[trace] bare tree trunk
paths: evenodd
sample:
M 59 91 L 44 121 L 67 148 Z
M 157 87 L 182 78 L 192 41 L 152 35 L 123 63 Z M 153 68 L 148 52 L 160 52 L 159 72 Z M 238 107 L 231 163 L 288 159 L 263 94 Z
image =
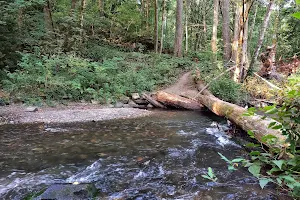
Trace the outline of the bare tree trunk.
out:
M 238 53 L 237 55 L 238 47 L 239 31 L 240 28 L 239 23 L 240 13 L 238 4 L 236 4 L 235 11 L 234 28 L 233 42 L 232 47 L 232 59 L 235 63 L 235 64 L 237 63 Z
M 212 52 L 215 54 L 217 53 L 217 32 L 218 22 L 219 6 L 219 0 L 214 0 L 214 7 L 213 24 L 213 29 L 211 43 Z
M 80 29 L 81 27 L 80 31 L 81 39 L 81 43 L 83 40 L 83 36 L 84 28 L 83 30 L 84 26 L 84 15 L 86 4 L 86 0 L 81 0 L 81 6 L 80 21 Z
M 155 44 L 155 53 L 158 53 L 158 0 L 155 0 L 154 6 L 155 16 L 155 23 L 154 28 Z
M 188 21 L 189 11 L 188 13 L 189 7 L 189 1 L 187 0 L 185 2 L 185 53 L 187 56 L 188 50 L 188 43 L 189 45 L 188 40 L 189 40 L 188 33 Z
M 246 77 L 247 72 L 249 68 L 249 60 L 247 52 L 248 52 L 248 32 L 249 18 L 248 16 L 246 20 L 245 18 L 244 29 L 243 40 L 242 53 L 241 66 L 240 81 L 243 82 L 243 81 Z
M 247 45 L 248 33 L 245 32 L 248 32 L 248 19 L 249 13 L 253 3 L 253 1 L 247 1 L 243 0 L 243 4 L 241 4 L 237 3 L 237 12 L 239 17 L 238 22 L 238 33 L 235 33 L 235 38 L 236 36 L 238 37 L 234 39 L 235 41 L 234 47 L 236 51 L 234 56 L 235 60 L 235 66 L 236 66 L 235 70 L 233 74 L 233 80 L 236 82 L 242 82 L 244 77 L 245 77 L 244 72 L 245 74 L 245 68 L 249 68 L 245 65 L 247 65 L 247 52 L 244 52 L 244 50 L 247 50 Z
M 204 14 L 203 17 L 203 39 L 206 43 L 207 37 L 206 38 L 207 35 L 207 27 L 206 18 L 206 14 Z M 205 46 L 206 48 L 206 45 Z
M 150 4 L 149 0 L 146 0 L 146 30 L 148 33 L 149 29 L 149 10 Z
M 230 6 L 230 1 L 228 0 L 221 0 L 222 10 L 223 17 L 222 26 L 222 35 L 224 48 L 223 53 L 224 63 L 226 63 L 230 60 L 231 56 L 231 43 L 230 26 L 230 14 L 229 10 Z
M 20 30 L 23 24 L 23 20 L 24 8 L 19 8 L 18 13 L 18 18 L 17 21 L 18 27 Z
M 252 57 L 250 65 L 249 70 L 253 69 L 254 65 L 256 61 L 261 47 L 263 42 L 265 33 L 269 23 L 270 17 L 272 12 L 272 8 L 271 8 L 274 3 L 274 0 L 270 0 L 269 4 L 267 8 L 266 15 L 265 15 L 263 23 L 261 29 L 257 46 L 253 56 Z
M 177 57 L 182 57 L 182 48 L 183 30 L 182 20 L 183 8 L 183 0 L 177 0 L 176 17 L 176 30 L 175 34 L 174 51 L 174 55 Z
M 278 9 L 276 16 L 274 24 L 274 28 L 273 32 L 272 41 L 273 51 L 270 52 L 271 55 L 270 55 L 272 62 L 274 65 L 275 67 L 276 58 L 277 42 L 278 29 L 279 21 L 279 17 L 280 13 Z
M 72 0 L 71 3 L 70 15 L 72 15 L 74 12 L 76 5 L 77 0 Z
M 47 0 L 45 3 L 44 8 L 44 12 L 45 22 L 46 28 L 48 31 L 52 31 L 53 33 L 54 29 L 54 26 L 52 18 L 51 9 L 49 0 Z
M 166 21 L 166 0 L 163 0 L 162 5 L 162 20 L 161 29 L 161 33 L 160 48 L 160 54 L 162 54 L 163 47 L 164 37 L 164 30 L 166 22 L 165 19 Z
M 256 19 L 258 8 L 258 3 L 256 3 L 255 12 L 253 17 L 253 21 L 252 22 L 250 31 L 249 36 L 249 41 L 251 41 L 253 33 L 255 27 Z
M 100 15 L 101 16 L 103 16 L 104 12 L 104 2 L 103 1 L 105 0 L 98 0 L 98 7 Z

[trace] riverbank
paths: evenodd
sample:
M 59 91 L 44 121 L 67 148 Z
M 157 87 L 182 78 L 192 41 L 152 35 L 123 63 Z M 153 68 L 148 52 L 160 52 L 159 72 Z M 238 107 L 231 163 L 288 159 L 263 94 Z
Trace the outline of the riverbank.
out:
M 134 108 L 110 108 L 100 105 L 96 105 L 88 103 L 70 103 L 67 105 L 58 105 L 54 107 L 28 107 L 24 105 L 18 104 L 0 107 L 0 124 L 14 124 L 37 123 L 45 123 L 49 124 L 54 123 L 65 123 L 78 122 L 101 121 L 115 119 L 120 119 L 140 117 L 146 116 L 151 114 L 152 112 L 147 110 Z

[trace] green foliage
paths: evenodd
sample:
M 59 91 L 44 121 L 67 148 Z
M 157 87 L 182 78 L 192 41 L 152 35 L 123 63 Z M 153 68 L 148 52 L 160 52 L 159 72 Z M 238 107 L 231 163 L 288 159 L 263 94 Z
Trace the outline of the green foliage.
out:
M 173 82 L 181 71 L 192 66 L 190 62 L 184 59 L 174 58 L 167 55 L 162 56 L 152 55 L 153 56 L 136 53 L 130 53 L 120 52 L 110 48 L 110 51 L 99 51 L 99 54 L 95 54 L 96 51 L 89 51 L 88 57 L 93 57 L 93 60 L 103 60 L 103 62 L 97 62 L 86 59 L 70 54 L 65 54 L 49 56 L 36 55 L 32 54 L 22 54 L 22 59 L 19 65 L 19 69 L 14 72 L 7 72 L 7 79 L 2 81 L 3 88 L 10 93 L 13 98 L 25 101 L 30 104 L 40 104 L 44 99 L 51 100 L 59 100 L 68 99 L 77 101 L 82 99 L 89 100 L 93 99 L 98 100 L 103 103 L 108 102 L 112 102 L 122 96 L 132 92 L 152 91 L 156 88 Z M 115 58 L 113 55 L 121 56 Z M 109 49 L 104 46 L 104 50 Z
M 289 191 L 292 196 L 298 198 L 300 197 L 300 180 L 299 176 L 300 170 L 300 151 L 297 149 L 300 144 L 300 107 L 300 77 L 296 75 L 289 79 L 289 83 L 287 87 L 283 92 L 281 99 L 282 104 L 278 106 L 275 105 L 271 106 L 266 106 L 260 110 L 275 120 L 269 124 L 269 128 L 281 131 L 283 135 L 287 136 L 287 142 L 289 142 L 290 146 L 285 145 L 282 149 L 275 148 L 269 149 L 269 152 L 261 151 L 251 151 L 249 160 L 243 159 L 235 161 L 237 162 L 241 162 L 243 166 L 248 167 L 248 171 L 254 176 L 258 178 L 261 188 L 264 188 L 270 182 L 274 183 L 284 190 Z M 278 144 L 277 137 L 270 135 L 266 135 L 261 138 L 262 142 L 267 143 L 271 145 Z M 250 108 L 247 113 L 243 114 L 246 116 L 251 116 L 255 114 L 256 109 Z M 232 169 L 233 160 L 231 161 L 226 158 L 222 155 L 220 155 L 229 165 Z M 248 131 L 249 137 L 254 137 L 253 131 Z M 251 144 L 252 148 L 253 147 L 258 145 Z
M 203 175 L 202 176 L 202 177 L 211 181 L 216 182 L 218 178 L 216 176 L 213 172 L 212 168 L 210 167 L 208 167 L 208 171 L 207 174 Z
M 213 81 L 210 86 L 209 88 L 212 93 L 216 96 L 220 98 L 225 101 L 235 103 L 241 103 L 245 97 L 245 92 L 244 94 L 242 90 L 240 84 L 238 84 L 231 79 L 226 77 L 224 77 Z

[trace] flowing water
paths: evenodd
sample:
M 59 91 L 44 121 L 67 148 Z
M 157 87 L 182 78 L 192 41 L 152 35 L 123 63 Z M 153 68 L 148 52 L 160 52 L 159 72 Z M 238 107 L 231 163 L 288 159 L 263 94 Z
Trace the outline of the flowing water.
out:
M 227 122 L 206 112 L 190 112 L 186 111 L 178 112 L 167 111 L 169 112 L 160 112 L 152 116 L 136 119 L 127 119 L 76 124 L 52 125 L 35 124 L 31 125 L 10 125 L 0 126 L 0 199 L 22 199 L 29 193 L 38 191 L 52 184 L 81 183 L 94 183 L 99 192 L 98 199 L 210 199 L 280 199 L 272 189 L 266 190 L 261 190 L 255 178 L 251 177 L 249 173 L 243 169 L 233 172 L 228 171 L 226 163 L 219 156 L 218 151 L 230 159 L 245 155 L 243 148 L 230 139 L 222 130 Z M 218 178 L 217 182 L 213 182 L 202 177 L 207 171 L 207 167 L 211 167 Z

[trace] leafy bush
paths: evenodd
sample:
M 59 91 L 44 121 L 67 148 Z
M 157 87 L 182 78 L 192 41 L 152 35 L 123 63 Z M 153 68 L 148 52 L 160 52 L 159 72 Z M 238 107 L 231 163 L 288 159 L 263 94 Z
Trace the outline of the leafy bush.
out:
M 97 54 L 88 54 L 94 56 L 92 60 L 98 60 L 103 59 L 103 62 L 96 62 L 73 55 L 69 54 L 64 54 L 49 56 L 43 56 L 31 54 L 23 54 L 19 65 L 19 69 L 14 72 L 7 72 L 7 79 L 2 80 L 3 88 L 10 93 L 12 97 L 30 103 L 39 104 L 43 99 L 50 100 L 64 100 L 62 99 L 79 100 L 83 99 L 88 100 L 95 99 L 103 103 L 108 102 L 112 102 L 124 95 L 133 92 L 151 91 L 157 88 L 173 82 L 181 71 L 192 66 L 191 62 L 185 59 L 175 58 L 166 55 L 162 56 L 136 53 L 121 52 L 110 48 L 111 52 L 106 52 L 102 51 Z M 115 58 L 113 55 L 121 56 Z M 109 49 L 107 46 L 102 49 Z M 96 53 L 91 51 L 89 53 Z
M 229 78 L 224 77 L 214 81 L 211 83 L 209 88 L 212 93 L 216 96 L 225 101 L 235 103 L 241 103 L 245 98 L 246 94 L 242 92 L 241 86 L 242 85 L 238 84 L 231 79 Z
M 296 198 L 300 198 L 300 152 L 299 150 L 300 140 L 300 77 L 299 75 L 290 78 L 288 87 L 283 92 L 281 99 L 282 104 L 277 106 L 276 105 L 264 107 L 261 111 L 273 118 L 276 121 L 269 123 L 269 128 L 274 129 L 281 130 L 283 135 L 287 136 L 287 141 L 291 145 L 284 145 L 281 149 L 275 148 L 269 149 L 269 153 L 262 148 L 261 151 L 252 151 L 250 154 L 250 159 L 237 158 L 231 161 L 226 158 L 222 155 L 221 156 L 229 165 L 229 170 L 235 170 L 236 166 L 240 163 L 247 168 L 250 173 L 259 179 L 259 185 L 263 188 L 269 183 L 271 182 L 279 186 L 284 191 L 289 192 L 290 195 Z M 269 143 L 276 142 L 276 137 L 272 135 L 267 135 L 262 138 L 262 141 Z M 254 115 L 255 109 L 251 107 L 246 115 Z M 261 147 L 261 145 L 250 143 L 247 147 Z M 249 130 L 249 135 L 254 138 L 253 132 Z

